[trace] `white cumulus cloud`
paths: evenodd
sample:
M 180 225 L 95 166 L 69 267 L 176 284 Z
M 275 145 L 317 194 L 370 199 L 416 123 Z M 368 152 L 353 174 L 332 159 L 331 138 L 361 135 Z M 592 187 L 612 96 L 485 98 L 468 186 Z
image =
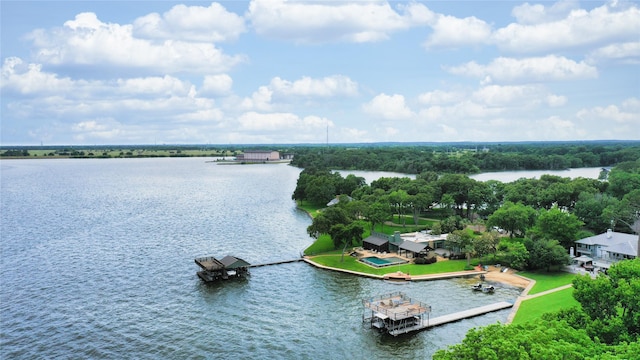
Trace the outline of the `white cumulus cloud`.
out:
M 233 79 L 229 75 L 225 74 L 221 74 L 217 75 L 205 75 L 202 86 L 199 92 L 205 95 L 225 95 L 230 93 L 233 85 Z
M 426 41 L 425 46 L 428 48 L 453 48 L 461 46 L 473 45 L 486 43 L 490 39 L 491 33 L 491 26 L 484 21 L 474 17 L 458 18 L 451 16 L 440 15 L 432 26 L 433 32 Z
M 538 53 L 587 46 L 597 45 L 602 43 L 621 42 L 637 40 L 640 29 L 640 10 L 636 5 L 622 6 L 617 6 L 617 2 L 612 2 L 588 11 L 583 9 L 572 9 L 566 16 L 554 21 L 544 21 L 549 15 L 543 10 L 539 10 L 530 17 L 523 15 L 524 10 L 531 10 L 531 6 L 514 10 L 516 16 L 524 23 L 513 23 L 494 32 L 493 41 L 500 49 L 517 53 Z M 561 14 L 567 11 L 557 11 Z M 558 18 L 554 15 L 552 19 Z
M 221 5 L 215 2 L 207 7 L 201 6 L 189 6 L 182 4 L 174 6 L 168 11 L 161 15 L 157 13 L 152 13 L 136 19 L 133 23 L 133 33 L 135 37 L 162 40 L 170 39 L 186 41 L 205 42 L 218 42 L 235 40 L 246 30 L 243 17 L 228 11 Z
M 396 94 L 392 95 L 387 95 L 383 93 L 376 96 L 369 102 L 363 105 L 363 110 L 370 115 L 387 120 L 395 120 L 408 119 L 414 115 L 410 108 L 405 103 L 405 99 L 403 95 Z
M 434 14 L 423 5 L 415 3 L 399 6 L 400 13 L 394 10 L 387 2 L 365 1 L 341 2 L 313 2 L 278 0 L 251 0 L 247 16 L 256 32 L 261 35 L 272 38 L 284 39 L 300 43 L 349 42 L 361 43 L 366 42 L 373 42 L 387 39 L 393 32 L 407 29 L 412 26 L 427 23 Z
M 269 87 L 276 93 L 285 96 L 320 97 L 349 96 L 354 96 L 358 94 L 358 84 L 346 76 L 339 75 L 335 75 L 317 79 L 309 77 L 303 77 L 294 81 L 289 81 L 276 77 L 271 80 Z
M 598 72 L 596 68 L 583 62 L 578 62 L 561 56 L 549 55 L 542 57 L 535 57 L 520 59 L 504 57 L 500 57 L 495 59 L 487 65 L 482 65 L 473 61 L 460 66 L 450 67 L 446 70 L 457 75 L 464 75 L 484 79 L 488 77 L 494 81 L 502 82 L 559 81 L 586 79 L 598 77 Z
M 528 25 L 563 20 L 571 11 L 579 8 L 579 4 L 577 0 L 561 0 L 554 3 L 550 6 L 542 4 L 534 4 L 524 3 L 513 8 L 512 15 L 517 19 L 518 23 Z
M 244 60 L 243 56 L 230 56 L 225 54 L 211 43 L 182 41 L 170 39 L 158 42 L 134 37 L 131 24 L 104 23 L 93 13 L 80 13 L 72 20 L 65 22 L 64 27 L 48 30 L 36 30 L 29 35 L 36 49 L 36 59 L 41 63 L 56 65 L 114 66 L 168 74 L 183 72 L 198 72 L 209 73 L 224 72 Z

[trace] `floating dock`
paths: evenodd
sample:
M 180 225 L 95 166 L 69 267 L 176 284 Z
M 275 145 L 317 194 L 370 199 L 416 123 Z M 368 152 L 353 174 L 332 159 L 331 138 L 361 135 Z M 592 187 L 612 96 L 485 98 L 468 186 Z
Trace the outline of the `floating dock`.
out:
M 401 292 L 395 292 L 390 294 L 375 297 L 363 300 L 365 311 L 363 315 L 363 322 L 370 322 L 372 328 L 387 332 L 391 335 L 396 336 L 407 333 L 421 330 L 453 322 L 512 307 L 512 303 L 504 301 L 474 308 L 454 313 L 433 318 L 430 318 L 431 306 L 418 301 L 413 300 Z

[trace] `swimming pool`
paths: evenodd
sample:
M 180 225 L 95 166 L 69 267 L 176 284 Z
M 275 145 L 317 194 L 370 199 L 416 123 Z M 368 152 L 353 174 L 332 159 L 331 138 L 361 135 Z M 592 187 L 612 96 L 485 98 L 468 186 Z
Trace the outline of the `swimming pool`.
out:
M 360 261 L 371 266 L 378 267 L 382 267 L 407 263 L 410 261 L 397 257 L 391 257 L 381 258 L 374 256 L 365 257 L 360 259 Z

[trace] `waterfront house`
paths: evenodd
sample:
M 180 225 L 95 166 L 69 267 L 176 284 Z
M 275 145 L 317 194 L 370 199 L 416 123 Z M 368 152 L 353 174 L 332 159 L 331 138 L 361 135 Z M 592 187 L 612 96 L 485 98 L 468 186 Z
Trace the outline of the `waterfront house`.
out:
M 588 266 L 591 265 L 598 270 L 606 270 L 615 262 L 626 259 L 632 259 L 637 257 L 639 243 L 638 235 L 616 232 L 609 229 L 607 232 L 575 241 L 576 245 L 575 250 L 577 257 L 573 259 Z

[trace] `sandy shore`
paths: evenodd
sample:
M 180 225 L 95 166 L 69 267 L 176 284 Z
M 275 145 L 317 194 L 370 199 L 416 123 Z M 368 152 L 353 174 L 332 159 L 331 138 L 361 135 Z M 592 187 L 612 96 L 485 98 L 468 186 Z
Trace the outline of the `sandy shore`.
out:
M 530 281 L 526 279 L 515 274 L 514 270 L 510 269 L 505 272 L 500 272 L 501 268 L 497 268 L 493 266 L 489 266 L 488 271 L 485 275 L 486 280 L 500 282 L 508 284 L 514 286 L 518 287 L 525 288 L 529 285 Z

